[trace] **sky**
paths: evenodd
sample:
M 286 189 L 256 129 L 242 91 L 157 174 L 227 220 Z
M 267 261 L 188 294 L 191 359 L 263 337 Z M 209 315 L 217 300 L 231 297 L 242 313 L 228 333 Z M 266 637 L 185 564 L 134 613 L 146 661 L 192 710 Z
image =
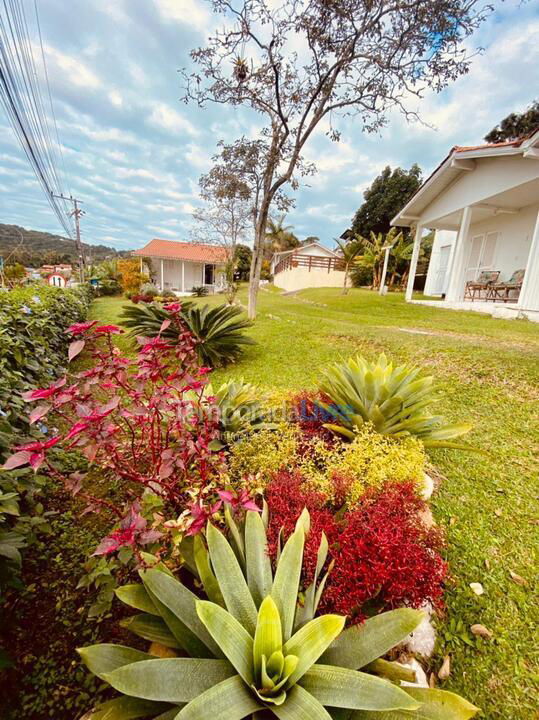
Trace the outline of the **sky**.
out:
M 251 114 L 241 109 L 210 106 L 205 110 L 182 103 L 179 69 L 189 65 L 189 50 L 204 44 L 214 21 L 206 0 L 75 0 L 67 5 L 64 0 L 37 0 L 47 68 L 65 169 L 65 189 L 85 202 L 81 238 L 88 243 L 109 245 L 121 250 L 140 248 L 152 238 L 187 240 L 193 227 L 192 211 L 199 205 L 198 177 L 209 168 L 218 140 L 232 141 L 243 135 L 255 138 L 259 131 Z M 467 43 L 470 49 L 484 48 L 472 61 L 470 71 L 439 94 L 430 93 L 410 103 L 410 109 L 418 111 L 424 123 L 409 124 L 401 115 L 392 112 L 382 132 L 364 135 L 358 121 L 350 118 L 337 124 L 342 133 L 341 141 L 333 144 L 321 130 L 312 139 L 305 156 L 316 163 L 319 172 L 295 193 L 296 204 L 285 220 L 300 238 L 316 234 L 327 246 L 347 228 L 366 188 L 386 165 L 408 168 L 417 161 L 426 177 L 454 145 L 477 144 L 507 113 L 524 109 L 539 96 L 539 0 L 495 2 L 495 11 Z M 0 222 L 61 234 L 61 229 L 0 106 Z M 36 28 L 30 23 L 31 36 Z

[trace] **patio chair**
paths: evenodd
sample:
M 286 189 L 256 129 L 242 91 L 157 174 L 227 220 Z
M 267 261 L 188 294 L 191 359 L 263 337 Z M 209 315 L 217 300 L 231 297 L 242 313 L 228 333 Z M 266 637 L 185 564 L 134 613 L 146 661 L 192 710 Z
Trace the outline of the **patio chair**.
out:
M 481 293 L 485 293 L 485 299 L 488 299 L 489 287 L 498 280 L 501 271 L 482 271 L 476 280 L 467 281 L 465 286 L 464 297 L 465 300 L 469 300 L 482 299 Z
M 514 272 L 508 281 L 499 283 L 493 282 L 495 283 L 490 284 L 487 290 L 487 300 L 507 302 L 518 299 L 522 286 L 525 273 L 525 269 L 519 269 Z M 516 297 L 511 297 L 510 294 L 512 291 L 517 293 Z

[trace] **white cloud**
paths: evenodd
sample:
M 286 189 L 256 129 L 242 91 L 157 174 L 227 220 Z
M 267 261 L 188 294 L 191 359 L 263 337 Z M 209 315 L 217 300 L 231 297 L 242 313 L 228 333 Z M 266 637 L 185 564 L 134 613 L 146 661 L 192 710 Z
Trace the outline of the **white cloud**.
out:
M 55 48 L 45 44 L 44 49 L 47 65 L 48 72 L 51 77 L 55 77 L 57 82 L 61 80 L 62 84 L 70 84 L 92 90 L 99 88 L 102 84 L 100 78 L 82 62 L 76 58 L 63 53 Z M 35 48 L 35 56 L 39 58 L 40 49 Z
M 153 0 L 161 16 L 166 20 L 170 20 L 187 25 L 201 32 L 208 31 L 211 23 L 212 15 L 200 0 Z
M 121 94 L 116 90 L 113 90 L 108 93 L 109 101 L 116 107 L 121 107 L 123 104 L 123 99 Z
M 167 131 L 175 134 L 186 133 L 191 136 L 195 136 L 200 133 L 192 124 L 189 120 L 165 103 L 156 103 L 149 119 L 150 123 Z

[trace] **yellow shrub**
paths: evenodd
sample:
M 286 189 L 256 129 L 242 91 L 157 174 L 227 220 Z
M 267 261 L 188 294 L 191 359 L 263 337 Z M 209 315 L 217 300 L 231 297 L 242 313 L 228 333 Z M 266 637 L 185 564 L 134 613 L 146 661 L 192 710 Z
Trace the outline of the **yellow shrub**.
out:
M 258 476 L 256 482 L 246 482 L 250 486 L 255 485 L 257 489 L 263 489 L 269 480 L 272 473 L 284 468 L 293 468 L 296 463 L 296 452 L 299 433 L 298 429 L 292 425 L 284 422 L 278 424 L 276 430 L 263 430 L 254 433 L 234 444 L 231 449 L 229 457 L 229 471 L 233 484 L 240 484 L 245 487 L 245 476 Z
M 422 443 L 414 438 L 399 440 L 379 434 L 368 427 L 362 428 L 351 443 L 338 442 L 331 448 L 324 441 L 316 437 L 302 442 L 302 453 L 299 452 L 301 435 L 297 426 L 281 422 L 276 430 L 266 430 L 252 434 L 238 442 L 231 448 L 229 459 L 229 470 L 232 484 L 253 490 L 263 490 L 271 478 L 271 474 L 282 469 L 299 471 L 309 488 L 322 492 L 330 499 L 334 496 L 333 476 L 339 476 L 351 480 L 346 492 L 346 505 L 354 508 L 367 488 L 379 487 L 386 482 L 399 482 L 412 481 L 421 486 L 423 481 L 426 458 Z
M 346 497 L 349 508 L 355 506 L 366 488 L 379 487 L 387 481 L 394 482 L 412 481 L 420 485 L 423 479 L 426 458 L 422 443 L 414 438 L 396 440 L 367 430 L 359 433 L 357 438 L 347 446 L 341 458 L 328 464 L 327 471 L 329 475 L 335 473 L 354 478 Z

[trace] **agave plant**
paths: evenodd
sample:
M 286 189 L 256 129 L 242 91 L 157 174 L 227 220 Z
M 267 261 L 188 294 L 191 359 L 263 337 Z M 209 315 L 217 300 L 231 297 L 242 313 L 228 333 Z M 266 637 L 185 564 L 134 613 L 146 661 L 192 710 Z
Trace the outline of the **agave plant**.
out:
M 378 659 L 418 626 L 423 613 L 410 609 L 397 609 L 369 619 L 360 627 L 344 628 L 346 618 L 331 614 L 314 617 L 327 574 L 318 581 L 327 556 L 327 541 L 322 537 L 314 580 L 306 592 L 302 608 L 298 606 L 298 592 L 302 570 L 304 541 L 310 523 L 306 511 L 282 550 L 274 574 L 268 553 L 264 520 L 257 512 L 249 511 L 242 531 L 228 512 L 227 518 L 231 541 L 210 524 L 206 531 L 207 548 L 201 536 L 196 536 L 192 556 L 186 561 L 194 566 L 208 599 L 202 601 L 160 563 L 140 572 L 142 585 L 130 585 L 116 591 L 121 600 L 143 612 L 127 620 L 127 627 L 141 637 L 169 648 L 168 654 L 181 653 L 181 657 L 160 657 L 121 645 L 108 644 L 94 645 L 78 651 L 89 670 L 122 694 L 90 711 L 84 718 L 95 720 L 151 717 L 161 720 L 235 720 L 271 717 L 288 720 L 360 720 L 364 718 L 396 720 L 407 718 L 466 720 L 474 716 L 478 709 L 458 696 L 447 691 L 400 687 L 396 682 L 404 676 L 402 666 Z
M 369 422 L 381 434 L 402 438 L 411 435 L 418 437 L 426 447 L 440 447 L 464 449 L 472 449 L 467 445 L 453 440 L 469 432 L 471 425 L 463 423 L 445 424 L 443 417 L 431 414 L 427 407 L 436 401 L 432 377 L 418 377 L 420 370 L 406 365 L 395 367 L 382 353 L 375 362 L 370 362 L 360 356 L 341 363 L 336 363 L 326 371 L 325 378 L 320 387 L 322 391 L 329 399 L 328 403 L 318 402 L 336 421 L 324 426 L 347 439 L 354 440 L 356 429 Z
M 255 386 L 246 382 L 242 378 L 238 380 L 230 380 L 224 383 L 215 391 L 210 384 L 206 388 L 206 394 L 215 397 L 219 408 L 220 415 L 219 419 L 221 432 L 224 440 L 228 443 L 236 439 L 243 434 L 257 430 L 274 428 L 276 426 L 266 420 L 264 411 L 260 402 L 260 390 Z
M 207 305 L 198 308 L 191 302 L 182 301 L 182 317 L 189 329 L 198 340 L 197 349 L 200 362 L 204 365 L 214 367 L 234 362 L 241 356 L 244 346 L 254 344 L 254 340 L 242 334 L 244 330 L 253 324 L 242 316 L 242 310 L 235 306 L 223 305 L 212 308 Z M 131 336 L 139 335 L 154 337 L 159 334 L 162 322 L 170 317 L 166 309 L 154 304 L 144 306 L 132 305 L 124 306 L 121 318 L 123 324 L 131 330 Z M 174 341 L 177 337 L 177 330 L 171 325 L 160 334 L 167 340 Z

